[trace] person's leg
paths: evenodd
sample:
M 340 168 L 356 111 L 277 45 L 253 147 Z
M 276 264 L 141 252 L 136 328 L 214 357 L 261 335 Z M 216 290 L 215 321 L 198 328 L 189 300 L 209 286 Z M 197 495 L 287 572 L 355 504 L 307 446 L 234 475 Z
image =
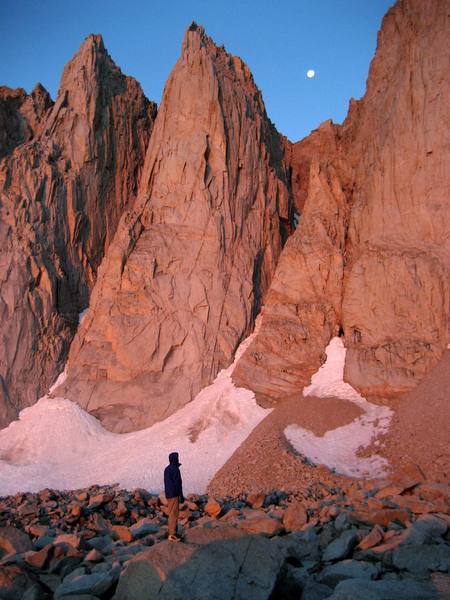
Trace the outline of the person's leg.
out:
M 168 499 L 168 535 L 176 535 L 179 510 L 179 498 L 175 497 L 177 498 L 172 498 Z

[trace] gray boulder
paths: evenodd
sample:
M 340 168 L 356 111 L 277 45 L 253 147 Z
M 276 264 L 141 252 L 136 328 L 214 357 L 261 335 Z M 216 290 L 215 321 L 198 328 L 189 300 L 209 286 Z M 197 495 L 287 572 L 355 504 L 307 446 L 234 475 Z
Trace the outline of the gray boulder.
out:
M 341 560 L 347 558 L 359 540 L 359 537 L 356 531 L 350 531 L 345 531 L 336 539 L 327 546 L 323 555 L 323 560 L 324 562 Z
M 411 580 L 393 581 L 373 581 L 362 579 L 351 579 L 340 582 L 336 587 L 334 592 L 328 599 L 333 600 L 437 600 L 439 597 L 432 583 L 425 582 L 420 582 Z
M 138 539 L 145 536 L 149 534 L 157 533 L 161 526 L 150 518 L 143 518 L 129 528 L 131 533 L 132 533 L 133 539 Z
M 447 571 L 450 567 L 450 547 L 444 544 L 436 545 L 425 545 L 413 544 L 399 547 L 393 552 L 392 562 L 395 567 L 401 570 L 405 570 L 416 575 L 425 575 L 430 571 Z
M 28 535 L 14 526 L 7 526 L 5 527 L 0 527 L 0 554 L 12 554 L 21 553 L 32 550 L 32 544 Z
M 231 598 L 238 600 L 267 600 L 275 588 L 284 557 L 277 544 L 262 536 L 252 536 L 236 535 L 233 529 L 220 528 L 215 531 L 216 539 L 211 543 L 180 543 L 162 542 L 139 554 L 129 561 L 119 580 L 115 600 L 144 600 L 151 598 L 166 600 L 227 600 Z
M 325 567 L 317 577 L 318 582 L 334 588 L 341 581 L 348 579 L 375 579 L 379 573 L 379 569 L 374 565 L 368 562 L 367 562 L 348 559 Z
M 444 519 L 432 514 L 427 514 L 419 517 L 407 530 L 403 544 L 427 544 L 440 539 L 446 532 L 448 528 L 447 522 Z
M 63 581 L 61 585 L 56 588 L 54 596 L 55 600 L 59 600 L 65 596 L 71 596 L 83 594 L 90 594 L 96 596 L 100 596 L 104 594 L 110 589 L 117 579 L 117 576 L 110 571 L 108 572 L 95 573 L 86 575 L 80 575 L 77 577 Z
M 333 589 L 323 584 L 317 582 L 311 579 L 306 584 L 301 596 L 301 600 L 324 600 L 331 597 L 333 593 Z

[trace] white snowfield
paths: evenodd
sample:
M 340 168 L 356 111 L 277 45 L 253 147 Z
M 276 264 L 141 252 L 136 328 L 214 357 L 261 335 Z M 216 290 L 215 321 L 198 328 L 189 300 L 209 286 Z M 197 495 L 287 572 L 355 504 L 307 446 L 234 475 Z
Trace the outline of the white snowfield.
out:
M 327 360 L 313 376 L 310 385 L 303 390 L 303 396 L 313 395 L 319 398 L 335 397 L 355 403 L 366 413 L 353 420 L 350 424 L 328 431 L 322 436 L 316 436 L 309 430 L 296 425 L 289 425 L 284 432 L 286 437 L 296 450 L 313 463 L 322 464 L 339 473 L 355 477 L 384 477 L 389 467 L 388 461 L 375 453 L 368 457 L 358 457 L 358 451 L 369 446 L 373 441 L 377 446 L 376 438 L 388 431 L 393 412 L 389 408 L 369 403 L 351 386 L 343 381 L 343 376 L 346 350 L 342 338 L 334 337 L 326 348 Z
M 256 329 L 254 334 L 245 340 L 238 349 L 234 364 L 219 373 L 213 384 L 201 391 L 192 402 L 165 420 L 144 430 L 126 434 L 114 434 L 104 429 L 99 421 L 71 401 L 61 398 L 54 399 L 44 396 L 33 406 L 22 411 L 19 419 L 0 432 L 0 497 L 21 491 L 38 491 L 47 487 L 58 489 L 76 489 L 95 484 L 117 484 L 128 489 L 140 487 L 159 492 L 163 487 L 163 469 L 168 464 L 168 452 L 178 451 L 185 468 L 181 467 L 185 492 L 204 492 L 209 482 L 256 426 L 270 411 L 259 407 L 252 392 L 234 386 L 230 375 L 238 359 L 256 334 Z

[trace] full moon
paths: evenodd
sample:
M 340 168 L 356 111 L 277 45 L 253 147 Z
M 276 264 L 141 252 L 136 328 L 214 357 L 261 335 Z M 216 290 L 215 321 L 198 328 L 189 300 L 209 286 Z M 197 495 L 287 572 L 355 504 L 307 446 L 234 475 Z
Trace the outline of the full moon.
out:
M 313 69 L 309 69 L 306 74 L 308 78 L 313 78 L 315 75 L 315 71 Z

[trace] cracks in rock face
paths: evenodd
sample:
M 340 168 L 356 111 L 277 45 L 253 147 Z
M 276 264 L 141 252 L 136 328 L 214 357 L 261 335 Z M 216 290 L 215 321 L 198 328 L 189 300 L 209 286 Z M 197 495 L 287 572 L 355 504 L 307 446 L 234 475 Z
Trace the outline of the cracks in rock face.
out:
M 254 260 L 253 275 L 252 274 L 253 294 L 252 319 L 254 322 L 261 309 L 262 298 L 261 281 L 261 273 L 263 262 L 264 256 L 264 252 L 261 248 L 257 253 L 257 254 Z

